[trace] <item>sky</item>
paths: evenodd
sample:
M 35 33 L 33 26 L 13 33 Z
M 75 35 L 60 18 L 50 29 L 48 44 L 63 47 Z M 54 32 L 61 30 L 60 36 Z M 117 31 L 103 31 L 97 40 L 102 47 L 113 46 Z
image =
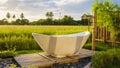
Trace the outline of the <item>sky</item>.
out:
M 81 19 L 81 15 L 86 14 L 92 14 L 91 10 L 93 2 L 95 1 L 93 0 L 0 0 L 0 19 L 2 19 L 6 17 L 6 13 L 9 12 L 10 12 L 11 16 L 15 14 L 17 19 L 18 18 L 19 18 L 21 13 L 24 13 L 25 17 L 26 18 L 30 20 L 30 21 L 34 21 L 40 19 L 44 19 L 46 18 L 45 13 L 46 15 L 46 12 L 52 11 L 54 15 L 54 17 L 52 18 L 56 19 L 61 18 L 65 15 L 67 15 L 72 16 L 75 20 L 79 20 Z M 120 0 L 113 0 L 111 1 L 115 2 L 120 5 Z

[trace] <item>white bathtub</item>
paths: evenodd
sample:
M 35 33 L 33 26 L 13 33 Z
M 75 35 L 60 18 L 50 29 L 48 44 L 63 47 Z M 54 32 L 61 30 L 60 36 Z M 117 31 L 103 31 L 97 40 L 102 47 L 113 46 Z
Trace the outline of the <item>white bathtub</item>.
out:
M 55 35 L 49 36 L 51 35 L 45 35 L 36 33 L 32 33 L 33 36 L 36 41 L 43 50 L 48 54 L 55 57 L 62 58 L 60 57 L 72 56 L 78 54 L 79 54 L 80 51 L 83 46 L 87 40 L 90 34 L 91 33 L 87 31 L 85 32 L 77 33 L 73 34 L 61 35 Z

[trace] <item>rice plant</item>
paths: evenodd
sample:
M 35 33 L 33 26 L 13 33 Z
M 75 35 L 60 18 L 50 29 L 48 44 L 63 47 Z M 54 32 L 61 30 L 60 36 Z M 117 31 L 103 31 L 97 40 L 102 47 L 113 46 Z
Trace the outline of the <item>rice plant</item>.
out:
M 67 34 L 75 33 L 79 32 L 86 31 L 88 30 L 87 26 L 24 26 L 8 25 L 1 25 L 0 28 L 0 50 L 4 50 L 8 49 L 6 47 L 6 45 L 14 47 L 15 45 L 17 51 L 18 50 L 31 50 L 40 49 L 40 48 L 33 38 L 32 35 L 33 32 L 38 33 L 50 35 L 54 35 Z

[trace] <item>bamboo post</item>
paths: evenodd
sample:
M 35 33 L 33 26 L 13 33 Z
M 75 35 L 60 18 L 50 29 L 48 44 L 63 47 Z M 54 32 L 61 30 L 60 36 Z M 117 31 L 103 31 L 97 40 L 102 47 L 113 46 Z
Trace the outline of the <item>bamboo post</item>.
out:
M 92 49 L 94 52 L 95 48 L 95 42 L 96 30 L 96 26 L 97 16 L 97 12 L 95 10 L 94 13 L 93 24 L 92 37 Z

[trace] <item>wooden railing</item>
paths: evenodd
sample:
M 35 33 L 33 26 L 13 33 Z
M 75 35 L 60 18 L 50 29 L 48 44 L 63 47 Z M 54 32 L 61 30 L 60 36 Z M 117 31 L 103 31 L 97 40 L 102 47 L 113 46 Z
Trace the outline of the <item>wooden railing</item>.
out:
M 107 30 L 109 29 L 105 28 L 102 28 L 96 27 L 96 41 L 111 42 L 113 42 L 113 38 L 111 36 L 111 32 Z M 118 43 L 120 43 L 120 34 L 118 34 L 118 35 L 115 42 Z

